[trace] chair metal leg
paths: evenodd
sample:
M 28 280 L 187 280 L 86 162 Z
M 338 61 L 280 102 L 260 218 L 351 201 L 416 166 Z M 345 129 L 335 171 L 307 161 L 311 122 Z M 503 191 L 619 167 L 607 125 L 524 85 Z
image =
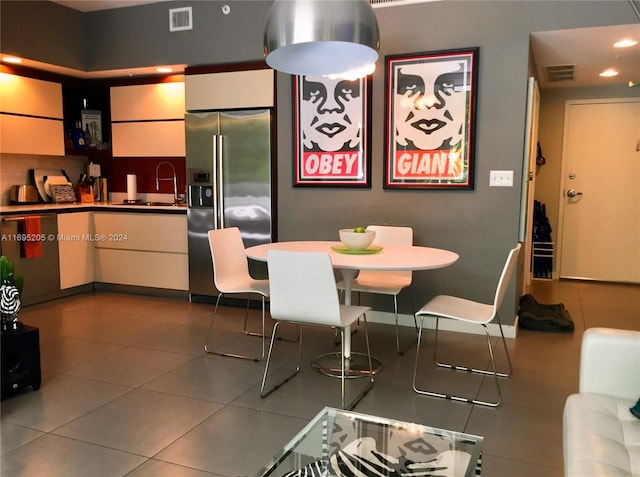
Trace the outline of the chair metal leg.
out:
M 262 333 L 257 332 L 249 330 L 247 326 L 248 322 L 248 314 L 250 306 L 251 299 L 247 299 L 247 306 L 245 314 L 244 326 L 243 331 L 245 335 L 256 337 L 265 337 L 270 340 L 270 335 L 265 335 L 265 329 L 264 325 Z M 279 337 L 276 339 L 284 341 L 297 342 L 299 337 L 292 339 Z M 265 308 L 264 297 L 263 299 L 263 315 L 264 313 L 264 306 Z
M 358 403 L 369 391 L 373 387 L 374 381 L 374 377 L 373 362 L 371 357 L 369 340 L 365 317 L 364 322 L 370 380 L 362 391 L 351 401 L 346 408 L 345 403 L 347 371 L 346 369 L 348 358 L 345 358 L 344 347 L 345 329 L 341 327 L 341 351 L 340 355 L 341 363 L 341 372 L 340 376 L 341 382 L 341 405 L 343 409 L 352 410 Z M 273 345 L 276 338 L 277 328 L 281 322 L 276 322 L 273 329 L 261 384 L 260 397 L 264 398 L 286 383 L 298 373 L 301 367 L 302 345 L 302 326 L 299 324 L 299 335 L 298 360 L 297 365 L 294 371 L 269 389 L 265 390 L 269 367 L 273 349 Z
M 265 331 L 265 298 L 262 296 L 262 349 L 260 357 L 254 357 L 232 353 L 225 353 L 212 350 L 208 347 L 212 333 L 214 321 L 216 317 L 220 301 L 224 293 L 220 293 L 217 298 L 216 303 L 209 327 L 206 341 L 204 347 L 205 352 L 211 354 L 228 357 L 250 360 L 258 362 L 264 360 L 266 352 Z M 245 315 L 245 328 L 246 330 L 247 315 Z M 246 313 L 248 314 L 248 304 Z
M 504 348 L 508 363 L 509 368 L 507 372 L 498 372 L 494 369 L 493 371 L 485 369 L 472 368 L 445 363 L 442 363 L 437 360 L 437 356 L 438 320 L 436 318 L 436 344 L 434 348 L 434 360 L 437 365 L 441 367 L 487 375 L 495 375 L 499 377 L 509 377 L 512 373 L 512 367 L 501 324 L 498 316 L 499 327 L 501 334 Z M 493 349 L 491 345 L 490 339 L 488 339 L 488 346 L 491 360 L 493 361 Z M 483 324 L 486 336 L 490 337 L 487 326 Z
M 510 377 L 513 371 L 512 364 L 508 350 L 499 314 L 496 312 L 496 317 L 498 321 L 499 329 L 501 334 L 501 338 L 503 345 L 509 368 L 508 373 L 498 373 L 498 376 L 505 377 Z
M 440 363 L 437 357 L 439 322 L 439 317 L 436 316 L 435 338 L 434 349 L 434 360 L 437 366 L 459 371 L 463 371 L 493 376 L 495 381 L 498 397 L 498 401 L 484 401 L 473 398 L 468 398 L 419 389 L 416 385 L 416 379 L 419 361 L 419 355 L 424 319 L 422 314 L 419 329 L 416 356 L 413 379 L 413 388 L 416 393 L 441 398 L 494 407 L 498 406 L 502 401 L 502 395 L 498 377 L 509 377 L 512 372 L 512 367 L 501 324 L 498 316 L 498 322 L 506 355 L 509 366 L 509 371 L 505 373 L 497 371 L 491 339 L 487 325 L 482 323 L 486 336 L 491 364 L 491 370 L 472 368 L 444 363 Z
M 208 349 L 208 345 L 210 340 L 211 335 L 214 321 L 216 317 L 217 313 L 218 306 L 221 298 L 224 294 L 220 293 L 217 298 L 215 306 L 214 311 L 211 318 L 208 331 L 207 339 L 205 343 L 204 348 L 205 352 L 212 353 L 212 351 Z
M 345 358 L 344 345 L 345 331 L 343 327 L 341 330 L 341 376 L 341 404 L 343 409 L 352 410 L 372 388 L 374 384 L 374 374 L 373 363 L 371 354 L 366 317 L 367 316 L 363 315 L 364 328 L 365 332 L 365 339 L 367 350 L 367 354 L 369 369 L 369 382 L 364 388 L 350 403 L 347 408 L 345 405 L 345 382 L 347 378 L 346 373 L 346 363 L 349 358 Z
M 244 326 L 244 330 L 245 334 L 251 334 L 251 335 L 256 334 L 258 333 L 248 332 L 247 329 L 248 316 L 250 305 L 251 299 L 247 299 L 247 305 L 245 311 Z
M 410 299 L 412 314 L 413 312 L 414 321 L 414 325 L 416 333 L 416 341 L 417 339 L 418 331 L 418 327 L 417 320 L 416 316 L 413 310 L 415 310 L 415 308 L 412 295 L 410 289 L 408 289 Z
M 396 347 L 398 355 L 402 355 L 409 349 L 413 346 L 414 342 L 410 342 L 404 349 L 401 349 L 400 344 L 399 333 L 398 310 L 397 295 L 393 295 L 394 301 L 395 324 L 396 330 Z M 416 335 L 416 342 L 417 340 L 418 330 L 417 319 L 414 313 L 414 324 Z M 411 294 L 409 293 L 411 304 L 412 314 L 414 309 L 413 300 Z
M 267 396 L 287 382 L 297 374 L 301 367 L 302 343 L 302 326 L 298 325 L 299 330 L 298 337 L 299 346 L 298 347 L 298 360 L 297 365 L 293 373 L 292 373 L 277 384 L 265 391 L 265 386 L 271 357 L 278 326 L 281 323 L 277 321 L 274 325 L 271 338 L 268 352 L 265 365 L 265 368 L 261 385 L 260 393 L 260 397 L 263 398 Z

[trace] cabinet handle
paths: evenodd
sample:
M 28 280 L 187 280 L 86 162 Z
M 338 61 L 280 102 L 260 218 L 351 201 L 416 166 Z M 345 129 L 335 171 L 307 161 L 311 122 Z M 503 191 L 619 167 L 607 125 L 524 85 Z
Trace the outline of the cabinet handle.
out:
M 7 222 L 22 221 L 27 217 L 36 217 L 42 219 L 40 220 L 52 218 L 56 218 L 56 214 L 47 214 L 45 215 L 30 215 L 26 216 L 8 217 L 4 217 L 2 218 L 2 222 Z

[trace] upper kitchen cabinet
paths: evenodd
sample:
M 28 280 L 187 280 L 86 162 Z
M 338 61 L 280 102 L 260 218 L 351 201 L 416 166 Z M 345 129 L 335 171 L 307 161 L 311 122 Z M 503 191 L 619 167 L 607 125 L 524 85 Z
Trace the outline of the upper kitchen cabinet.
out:
M 9 73 L 0 72 L 0 152 L 7 153 L 65 156 L 63 114 L 62 84 L 58 83 L 25 77 Z
M 97 155 L 103 155 L 107 152 L 98 153 L 97 151 L 106 151 L 110 149 L 110 102 L 109 98 L 110 86 L 108 80 L 97 80 L 68 78 L 63 84 L 63 101 L 66 144 L 66 154 L 71 155 L 85 155 L 92 159 Z M 72 139 L 78 123 L 82 124 L 84 130 L 90 117 L 97 120 L 96 116 L 100 116 L 100 121 L 90 130 L 91 134 L 95 134 L 89 147 L 75 148 Z
M 274 106 L 274 95 L 275 73 L 271 68 L 242 71 L 235 71 L 199 74 L 187 74 L 185 78 L 186 88 L 186 110 L 191 111 L 220 110 L 226 109 L 251 108 L 261 107 L 265 108 Z
M 150 84 L 112 87 L 110 92 L 112 140 L 113 157 L 185 157 L 184 117 L 185 109 L 185 87 L 183 81 Z

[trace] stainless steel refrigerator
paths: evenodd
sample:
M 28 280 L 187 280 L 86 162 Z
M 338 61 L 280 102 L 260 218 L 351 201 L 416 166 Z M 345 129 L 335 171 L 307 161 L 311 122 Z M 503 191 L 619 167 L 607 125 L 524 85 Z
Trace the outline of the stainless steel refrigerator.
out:
M 239 227 L 246 247 L 269 242 L 274 239 L 272 185 L 271 109 L 245 110 L 198 112 L 188 112 L 185 117 L 188 216 L 189 290 L 192 301 L 208 301 L 206 297 L 218 296 L 213 282 L 213 271 L 208 239 L 208 231 L 215 228 Z M 263 264 L 251 263 L 250 272 L 258 278 L 265 278 L 266 272 Z

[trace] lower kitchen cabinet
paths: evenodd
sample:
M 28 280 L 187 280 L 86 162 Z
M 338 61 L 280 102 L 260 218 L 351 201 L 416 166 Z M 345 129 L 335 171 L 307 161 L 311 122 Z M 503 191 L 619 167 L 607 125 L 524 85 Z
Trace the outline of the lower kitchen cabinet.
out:
M 188 290 L 187 220 L 185 215 L 134 213 L 94 212 L 94 273 L 96 282 L 180 290 Z
M 74 212 L 74 213 L 57 214 L 58 234 L 58 249 L 60 272 L 60 286 L 62 290 L 94 282 L 94 252 L 92 212 Z

